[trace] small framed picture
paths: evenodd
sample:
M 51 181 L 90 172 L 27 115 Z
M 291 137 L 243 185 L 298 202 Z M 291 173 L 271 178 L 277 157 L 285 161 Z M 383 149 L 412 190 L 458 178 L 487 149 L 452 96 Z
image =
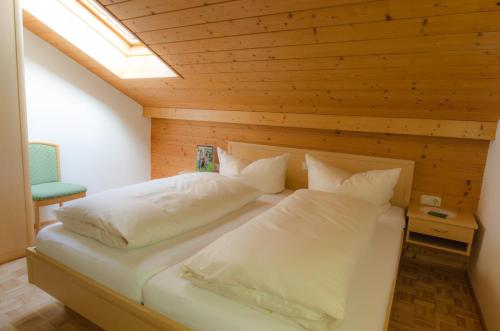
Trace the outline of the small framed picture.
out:
M 215 171 L 214 156 L 214 146 L 212 145 L 197 145 L 197 149 L 196 156 L 197 154 L 196 165 L 196 171 L 201 172 L 210 172 Z

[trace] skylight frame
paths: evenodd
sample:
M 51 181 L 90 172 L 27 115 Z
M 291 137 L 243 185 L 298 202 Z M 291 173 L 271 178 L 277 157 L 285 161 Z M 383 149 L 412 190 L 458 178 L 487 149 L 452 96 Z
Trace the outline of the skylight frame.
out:
M 94 0 L 76 0 L 81 4 L 89 10 L 93 14 L 111 29 L 119 36 L 131 46 L 143 46 L 143 43 L 135 36 L 126 27 L 104 8 L 101 4 Z

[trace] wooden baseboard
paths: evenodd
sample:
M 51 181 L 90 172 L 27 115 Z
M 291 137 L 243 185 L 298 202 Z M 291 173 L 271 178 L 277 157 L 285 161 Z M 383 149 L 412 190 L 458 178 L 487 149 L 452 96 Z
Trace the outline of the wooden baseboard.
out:
M 469 274 L 470 273 L 466 272 L 466 277 L 469 287 L 471 291 L 472 296 L 474 303 L 476 306 L 478 310 L 478 314 L 480 323 L 482 328 L 484 331 L 488 331 L 485 322 L 484 317 L 482 312 L 481 307 L 479 304 L 479 302 L 475 293 L 474 288 L 470 279 Z
M 24 247 L 23 249 L 20 249 L 11 251 L 1 254 L 0 255 L 0 264 L 6 263 L 11 261 L 25 256 L 26 254 Z

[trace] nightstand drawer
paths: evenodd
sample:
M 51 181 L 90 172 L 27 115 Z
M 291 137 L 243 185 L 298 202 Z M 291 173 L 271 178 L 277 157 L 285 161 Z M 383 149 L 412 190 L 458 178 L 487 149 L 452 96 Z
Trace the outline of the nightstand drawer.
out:
M 473 235 L 474 231 L 471 229 L 433 222 L 417 219 L 411 218 L 409 224 L 409 231 L 416 232 L 433 236 L 464 242 L 471 242 Z

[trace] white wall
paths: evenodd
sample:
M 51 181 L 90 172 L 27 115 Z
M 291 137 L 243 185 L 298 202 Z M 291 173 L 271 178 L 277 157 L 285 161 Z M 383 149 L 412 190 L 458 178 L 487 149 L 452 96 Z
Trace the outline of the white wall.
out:
M 496 136 L 496 140 L 491 142 L 489 148 L 478 211 L 480 226 L 479 234 L 476 238 L 476 245 L 469 273 L 473 287 L 481 308 L 487 329 L 491 331 L 500 330 L 500 219 L 500 123 L 499 121 Z
M 25 30 L 25 62 L 26 92 L 28 115 L 28 133 L 30 141 L 47 141 L 60 144 L 63 181 L 87 186 L 89 194 L 112 188 L 147 180 L 150 178 L 150 120 L 142 116 L 142 107 L 131 99 L 29 31 Z

